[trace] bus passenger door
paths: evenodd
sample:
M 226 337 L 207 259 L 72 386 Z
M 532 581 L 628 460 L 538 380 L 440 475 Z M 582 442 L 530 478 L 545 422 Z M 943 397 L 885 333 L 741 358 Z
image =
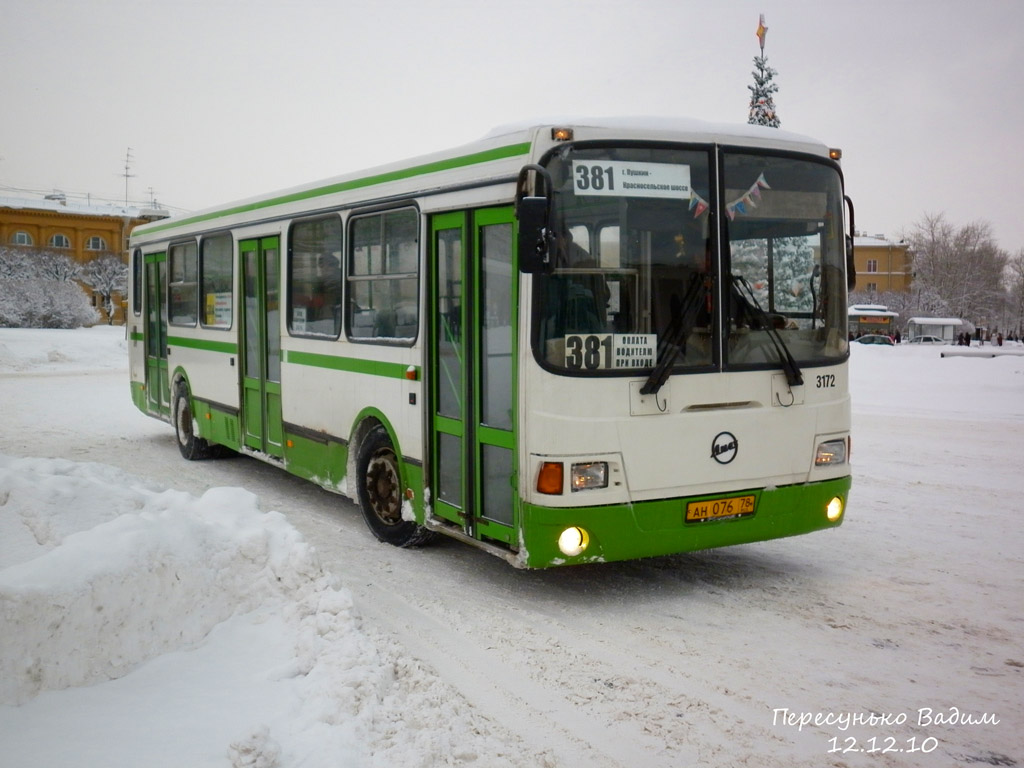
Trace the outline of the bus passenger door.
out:
M 247 447 L 277 457 L 283 456 L 283 436 L 281 398 L 280 325 L 280 258 L 279 237 L 244 240 L 239 244 L 243 301 L 241 306 L 240 341 L 242 376 L 242 400 L 243 444 Z
M 167 271 L 166 252 L 145 255 L 145 288 L 146 310 L 145 342 L 146 346 L 146 387 L 149 412 L 170 415 L 170 396 L 167 351 L 168 318 L 167 297 Z
M 432 400 L 430 481 L 435 515 L 458 524 L 468 536 L 515 545 L 515 419 L 517 270 L 514 257 L 514 216 L 510 207 L 443 214 L 431 218 L 430 299 L 431 337 L 429 375 Z

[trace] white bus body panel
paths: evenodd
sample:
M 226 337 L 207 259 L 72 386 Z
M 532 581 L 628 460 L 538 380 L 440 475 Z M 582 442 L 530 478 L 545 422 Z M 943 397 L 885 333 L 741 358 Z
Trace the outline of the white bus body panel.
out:
M 543 392 L 544 410 L 530 406 L 530 398 L 523 398 L 522 455 L 531 471 L 523 472 L 520 492 L 528 502 L 560 507 L 634 502 L 826 480 L 847 474 L 847 468 L 814 468 L 814 453 L 820 440 L 845 437 L 849 431 L 849 397 L 833 394 L 847 391 L 846 366 L 840 365 L 804 370 L 804 385 L 793 390 L 797 402 L 787 408 L 773 401 L 773 371 L 734 372 L 729 374 L 683 374 L 671 376 L 656 397 L 665 410 L 636 415 L 637 391 L 644 379 L 557 376 L 541 369 L 528 354 L 522 371 L 523 392 Z M 573 462 L 610 461 L 610 487 L 554 496 L 538 494 L 535 488 L 537 470 L 543 460 L 564 461 L 567 474 Z M 720 464 L 712 454 L 712 442 L 723 432 L 732 433 L 738 444 L 734 459 Z M 815 390 L 816 374 L 835 375 L 833 390 Z
M 285 361 L 282 366 L 282 416 L 286 424 L 299 425 L 305 430 L 344 440 L 349 440 L 360 414 L 368 409 L 376 409 L 385 416 L 395 431 L 399 450 L 406 458 L 423 460 L 422 381 L 345 372 L 324 367 L 289 363 Z M 416 368 L 420 365 L 421 347 L 369 345 L 340 341 L 331 343 L 317 340 L 282 336 L 282 345 L 286 350 L 353 359 L 364 359 Z

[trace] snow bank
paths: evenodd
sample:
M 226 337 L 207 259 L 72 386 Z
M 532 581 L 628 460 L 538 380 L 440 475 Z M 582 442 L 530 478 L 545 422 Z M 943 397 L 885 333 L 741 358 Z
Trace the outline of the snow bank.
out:
M 457 694 L 392 641 L 369 635 L 355 614 L 351 594 L 322 569 L 316 555 L 280 513 L 262 513 L 253 494 L 238 488 L 212 488 L 198 498 L 183 492 L 148 488 L 122 471 L 99 464 L 0 456 L 0 739 L 9 765 L 213 766 L 461 765 L 487 754 L 487 765 L 508 765 L 509 746 L 487 733 L 492 727 Z M 124 744 L 95 734 L 130 729 Z
M 308 589 L 319 574 L 313 556 L 280 514 L 260 514 L 255 497 L 242 489 L 213 488 L 198 499 L 176 491 L 155 492 L 111 483 L 113 472 L 65 461 L 3 458 L 0 468 L 0 499 L 11 512 L 0 517 L 0 530 L 17 560 L 0 572 L 0 592 L 4 623 L 20 631 L 5 634 L 0 662 L 0 702 L 20 703 L 41 690 L 60 689 L 118 677 L 150 657 L 200 641 L 213 627 L 236 613 L 251 611 L 263 602 Z M 28 558 L 34 541 L 39 554 Z
M 20 329 L 0 328 L 0 374 L 53 372 L 74 373 L 90 370 L 121 368 L 127 369 L 128 361 L 126 331 L 124 326 L 95 326 L 70 330 L 42 329 Z

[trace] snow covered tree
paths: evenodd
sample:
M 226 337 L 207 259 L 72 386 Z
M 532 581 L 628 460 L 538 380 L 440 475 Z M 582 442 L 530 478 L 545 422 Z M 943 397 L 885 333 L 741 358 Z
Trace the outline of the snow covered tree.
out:
M 1008 266 L 1009 300 L 1008 311 L 1011 329 L 1018 333 L 1024 332 L 1024 248 L 1021 248 L 1014 257 L 1009 260 Z
M 946 221 L 944 214 L 925 214 L 921 220 L 915 223 L 905 238 L 910 245 L 914 275 L 914 291 L 925 296 L 935 294 L 948 308 L 951 315 L 983 325 L 992 325 L 1001 315 L 1006 295 L 1003 283 L 1008 254 L 997 246 L 989 222 L 979 221 L 958 228 Z
M 95 324 L 99 318 L 96 310 L 91 306 L 88 298 L 79 285 L 72 281 L 59 281 L 36 278 L 20 279 L 0 278 L 0 327 L 45 328 L 74 328 Z
M 755 69 L 752 73 L 754 80 L 754 85 L 747 86 L 751 93 L 749 107 L 748 124 L 761 125 L 779 128 L 781 123 L 776 112 L 773 96 L 779 89 L 773 80 L 778 71 L 768 66 L 767 58 L 764 54 L 764 45 L 767 28 L 764 23 L 764 16 L 761 15 L 757 32 L 757 36 L 760 42 L 761 55 L 754 58 Z
M 750 285 L 756 299 L 764 309 L 774 311 L 812 311 L 812 302 L 814 274 L 814 251 L 808 237 L 781 237 L 770 241 L 759 238 L 735 241 L 731 245 L 731 270 L 733 274 L 743 276 Z M 769 285 L 774 285 L 773 295 L 769 297 Z M 772 261 L 771 271 L 768 267 L 769 253 Z M 769 270 L 773 278 L 769 282 Z
M 37 276 L 36 263 L 33 257 L 34 251 L 20 247 L 14 247 L 0 246 L 0 280 L 7 279 L 22 279 Z
M 42 279 L 57 281 L 72 281 L 79 278 L 83 267 L 68 255 L 49 250 L 39 250 L 34 253 L 32 258 L 35 263 L 37 273 Z
M 772 95 L 778 91 L 778 86 L 771 81 L 778 72 L 767 65 L 767 57 L 759 56 L 754 58 L 755 69 L 752 73 L 756 84 L 747 86 L 751 93 L 748 121 L 749 124 L 780 127 L 781 123 L 776 112 Z
M 813 311 L 812 294 L 813 269 L 815 264 L 814 252 L 810 239 L 803 237 L 777 238 L 774 242 L 773 254 L 775 289 L 774 306 L 779 311 Z
M 114 306 L 113 297 L 115 293 L 124 296 L 127 288 L 128 266 L 119 258 L 111 253 L 95 259 L 87 264 L 82 271 L 81 280 L 92 288 L 101 297 L 108 324 L 113 324 L 114 312 Z
M 76 279 L 80 271 L 79 265 L 65 255 L 50 251 L 27 248 L 5 248 L 0 248 L 0 327 L 59 328 L 74 328 L 93 324 L 100 318 Z

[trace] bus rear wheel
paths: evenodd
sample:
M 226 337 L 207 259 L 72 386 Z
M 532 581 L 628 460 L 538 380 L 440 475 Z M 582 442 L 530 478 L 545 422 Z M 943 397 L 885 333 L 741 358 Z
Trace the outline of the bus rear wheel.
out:
M 212 454 L 211 445 L 204 439 L 199 437 L 195 434 L 193 414 L 188 386 L 181 380 L 174 388 L 173 419 L 179 450 L 182 456 L 188 460 L 198 460 L 209 458 Z
M 402 514 L 404 492 L 398 460 L 387 431 L 379 426 L 373 429 L 362 442 L 357 460 L 358 493 L 360 505 L 365 522 L 378 540 L 400 547 L 418 546 L 428 541 L 432 534 L 414 521 L 404 520 Z

